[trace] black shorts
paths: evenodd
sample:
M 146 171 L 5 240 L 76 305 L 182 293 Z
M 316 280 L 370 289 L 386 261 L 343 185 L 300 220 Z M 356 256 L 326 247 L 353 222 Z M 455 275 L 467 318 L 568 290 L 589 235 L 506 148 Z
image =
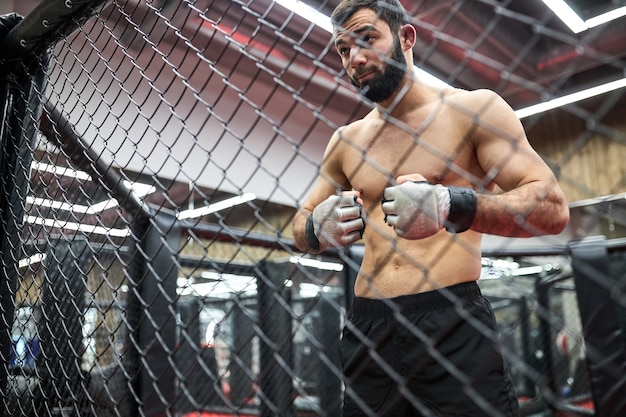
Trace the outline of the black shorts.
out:
M 456 285 L 440 290 L 383 300 L 356 298 L 341 342 L 341 357 L 345 380 L 344 417 L 357 416 L 426 416 L 451 417 L 519 416 L 518 405 L 507 368 L 496 344 L 495 317 L 492 309 L 475 282 Z

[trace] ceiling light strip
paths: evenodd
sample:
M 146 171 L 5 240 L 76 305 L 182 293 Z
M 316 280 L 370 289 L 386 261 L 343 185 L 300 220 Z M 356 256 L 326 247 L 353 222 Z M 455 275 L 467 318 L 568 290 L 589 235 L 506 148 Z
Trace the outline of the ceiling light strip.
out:
M 119 206 L 119 202 L 114 198 L 108 199 L 92 205 L 88 206 L 68 203 L 50 199 L 28 196 L 26 200 L 28 204 L 62 210 L 85 214 L 97 214 L 109 209 L 114 208 Z M 131 189 L 139 198 L 144 197 L 156 191 L 155 187 L 150 185 L 139 183 L 131 183 L 127 181 L 124 181 L 126 187 Z
M 60 176 L 64 176 L 74 178 L 81 180 L 90 181 L 92 177 L 87 173 L 70 167 L 66 167 L 49 164 L 44 163 L 39 161 L 33 161 L 31 165 L 31 169 L 36 170 L 42 172 L 46 172 L 54 174 Z
M 591 28 L 596 27 L 609 22 L 620 18 L 626 16 L 626 6 L 620 7 L 594 17 L 584 20 L 569 6 L 565 0 L 542 0 L 546 6 L 550 8 L 560 20 L 564 23 L 575 33 L 580 33 Z
M 303 18 L 307 20 L 328 32 L 332 34 L 332 25 L 329 17 L 308 5 L 302 1 L 296 0 L 275 0 L 275 2 Z
M 322 261 L 315 259 L 300 257 L 293 256 L 289 258 L 289 262 L 292 263 L 323 270 L 339 271 L 343 271 L 343 264 L 332 262 Z
M 563 0 L 542 0 L 544 4 L 554 12 L 557 17 L 575 33 L 579 33 L 588 29 L 588 26 L 582 18 Z
M 600 25 L 604 24 L 622 17 L 626 16 L 626 6 L 623 6 L 600 15 L 596 16 L 585 21 L 585 23 L 589 28 L 596 27 Z
M 42 253 L 38 253 L 27 258 L 21 259 L 19 260 L 18 265 L 19 268 L 23 268 L 29 266 L 39 263 L 46 259 L 46 254 Z
M 108 228 L 100 226 L 82 224 L 80 223 L 59 221 L 55 219 L 43 218 L 35 216 L 25 216 L 25 221 L 31 224 L 34 224 L 54 228 L 71 230 L 83 232 L 87 234 L 97 234 L 118 237 L 126 237 L 130 235 L 130 231 L 127 229 L 122 229 Z
M 85 214 L 90 213 L 90 207 L 76 204 L 72 204 L 64 202 L 48 199 L 27 196 L 26 203 L 40 207 L 45 207 L 62 210 Z
M 622 88 L 626 87 L 626 78 L 622 78 L 608 83 L 593 87 L 570 94 L 550 100 L 517 110 L 516 113 L 517 117 L 521 119 L 532 115 L 550 110 L 590 98 Z
M 201 217 L 222 210 L 254 200 L 257 198 L 255 194 L 251 193 L 247 193 L 240 196 L 236 196 L 213 204 L 195 209 L 184 210 L 177 214 L 177 218 L 181 220 Z

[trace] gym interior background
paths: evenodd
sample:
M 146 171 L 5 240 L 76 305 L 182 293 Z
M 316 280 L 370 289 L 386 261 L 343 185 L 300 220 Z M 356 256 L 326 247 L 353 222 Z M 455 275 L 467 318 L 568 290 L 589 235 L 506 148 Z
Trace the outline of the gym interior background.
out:
M 0 6 L 4 28 L 0 58 L 2 100 L 0 222 L 0 283 L 1 413 L 6 416 L 340 416 L 342 389 L 336 347 L 362 251 L 360 244 L 314 257 L 298 253 L 291 240 L 290 220 L 314 181 L 324 148 L 333 131 L 368 111 L 346 80 L 331 43 L 326 20 L 337 0 L 113 0 L 3 0 Z M 501 344 L 513 374 L 524 416 L 626 416 L 625 306 L 626 256 L 626 20 L 623 0 L 566 0 L 579 20 L 567 24 L 542 0 L 403 1 L 420 36 L 414 51 L 416 66 L 434 76 L 432 81 L 466 89 L 489 88 L 501 94 L 518 113 L 535 148 L 554 171 L 570 202 L 571 222 L 562 235 L 527 239 L 485 238 L 480 286 L 496 308 Z

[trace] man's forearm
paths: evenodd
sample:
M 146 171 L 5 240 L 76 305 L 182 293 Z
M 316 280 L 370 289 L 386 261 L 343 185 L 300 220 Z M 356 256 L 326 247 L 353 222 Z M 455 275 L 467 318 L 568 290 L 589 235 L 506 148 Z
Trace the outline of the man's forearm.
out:
M 569 219 L 569 211 L 564 196 L 558 187 L 548 187 L 540 183 L 530 183 L 508 192 L 496 195 L 479 194 L 477 202 L 477 212 L 471 228 L 476 231 L 489 234 L 512 237 L 530 237 L 551 234 L 558 234 L 565 228 Z
M 294 243 L 299 250 L 303 252 L 313 252 L 309 246 L 306 236 L 306 221 L 309 216 L 312 213 L 306 209 L 300 208 L 296 213 L 293 220 L 292 227 Z

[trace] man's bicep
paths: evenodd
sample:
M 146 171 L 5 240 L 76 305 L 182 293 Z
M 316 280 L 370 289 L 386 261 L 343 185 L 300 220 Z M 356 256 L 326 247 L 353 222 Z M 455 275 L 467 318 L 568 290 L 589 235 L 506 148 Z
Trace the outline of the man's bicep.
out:
M 502 190 L 507 191 L 527 183 L 548 178 L 552 175 L 548 167 L 532 147 L 528 141 L 523 127 L 511 109 L 507 107 L 503 107 L 491 113 L 499 113 L 500 117 L 496 119 L 490 125 L 487 120 L 484 126 L 480 128 L 476 143 L 478 161 L 486 175 Z
M 325 176 L 321 175 L 314 186 L 304 202 L 301 206 L 301 209 L 306 210 L 312 212 L 315 207 L 320 203 L 325 200 L 330 196 L 338 193 L 338 187 L 335 185 L 333 185 L 334 181 L 329 181 Z
M 490 171 L 494 174 L 493 182 L 504 191 L 508 191 L 531 182 L 551 180 L 552 176 L 551 172 L 545 163 L 529 144 L 523 146 L 519 146 L 513 149 L 508 150 L 508 157 L 504 158 L 497 164 L 492 167 Z M 504 149 L 499 150 L 504 152 Z
M 338 193 L 349 188 L 349 181 L 343 171 L 342 160 L 342 149 L 341 144 L 336 135 L 330 141 L 321 164 L 318 178 L 314 186 L 305 203 L 302 207 L 311 211 L 318 204 L 326 199 L 330 196 Z

